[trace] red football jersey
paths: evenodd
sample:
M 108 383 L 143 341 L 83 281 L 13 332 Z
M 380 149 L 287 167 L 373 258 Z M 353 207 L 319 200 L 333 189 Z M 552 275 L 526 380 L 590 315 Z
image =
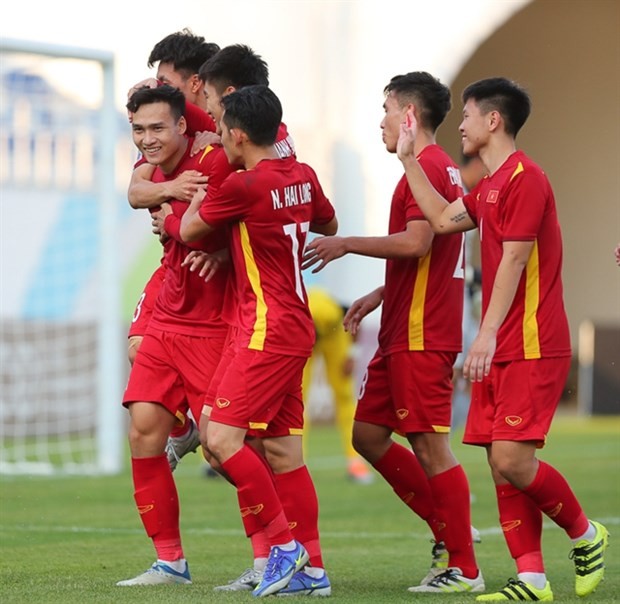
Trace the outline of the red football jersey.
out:
M 482 305 L 483 317 L 488 306 L 495 278 L 503 252 L 503 241 L 534 241 L 534 247 L 523 273 L 512 305 L 497 335 L 497 348 L 494 360 L 501 361 L 571 355 L 568 322 L 564 306 L 561 275 L 562 257 L 562 243 L 554 196 L 550 183 L 542 170 L 520 150 L 511 155 L 493 175 L 485 177 L 464 199 L 465 206 L 473 221 L 479 226 L 481 244 L 482 282 Z
M 296 356 L 308 356 L 311 352 L 315 335 L 301 273 L 301 260 L 310 223 L 325 224 L 335 216 L 334 208 L 325 196 L 313 170 L 293 157 L 284 159 L 264 160 L 251 170 L 237 172 L 228 177 L 213 198 L 209 195 L 201 207 L 200 214 L 203 220 L 210 225 L 216 227 L 232 223 L 231 236 L 231 256 L 233 261 L 236 284 L 237 317 L 235 322 L 239 329 L 238 345 L 252 349 Z
M 422 258 L 390 259 L 386 261 L 385 284 L 379 342 L 382 351 L 387 354 L 400 351 L 460 351 L 462 346 L 462 324 L 464 277 L 464 234 L 434 236 L 430 251 Z M 430 145 L 423 149 L 417 159 L 430 181 L 438 192 L 447 199 L 454 200 L 462 196 L 459 169 L 439 145 Z M 413 197 L 404 174 L 393 193 L 388 233 L 392 234 L 405 231 L 407 223 L 412 220 L 424 220 L 424 216 Z
M 157 329 L 189 335 L 205 336 L 226 331 L 227 326 L 221 318 L 222 308 L 228 273 L 225 267 L 221 267 L 210 281 L 206 283 L 196 272 L 190 272 L 188 267 L 182 267 L 181 264 L 191 249 L 198 248 L 208 252 L 214 252 L 227 246 L 227 239 L 224 231 L 216 231 L 196 245 L 188 246 L 182 242 L 179 235 L 180 219 L 189 206 L 186 202 L 171 199 L 173 214 L 166 218 L 165 228 L 170 237 L 164 244 L 165 254 L 166 276 L 158 296 L 149 325 Z M 222 147 L 208 147 L 201 153 L 193 157 L 189 155 L 193 139 L 188 139 L 187 151 L 173 172 L 165 176 L 158 167 L 153 176 L 153 182 L 161 182 L 174 179 L 184 170 L 198 170 L 209 177 L 209 189 L 215 190 L 234 169 L 228 162 Z
M 223 311 L 223 319 L 228 323 L 232 325 L 236 319 L 236 296 L 235 285 L 233 276 L 234 272 L 234 265 L 229 268 L 231 277 L 229 278 L 227 290 L 225 296 Z M 292 136 L 288 133 L 287 126 L 281 122 L 277 133 L 275 147 L 277 153 L 280 158 L 295 157 L 295 148 Z

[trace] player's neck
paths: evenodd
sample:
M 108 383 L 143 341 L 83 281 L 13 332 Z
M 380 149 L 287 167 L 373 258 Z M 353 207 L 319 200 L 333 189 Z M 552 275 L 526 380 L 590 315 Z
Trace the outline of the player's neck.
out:
M 516 151 L 515 140 L 511 137 L 502 136 L 490 139 L 488 143 L 484 147 L 479 150 L 479 155 L 489 175 L 493 175 L 504 163 L 510 155 Z
M 434 134 L 428 131 L 424 130 L 420 130 L 417 135 L 414 146 L 414 152 L 416 156 L 418 155 L 428 146 L 436 144 L 436 140 Z
M 253 145 L 248 145 L 244 148 L 243 155 L 243 162 L 246 169 L 252 169 L 261 161 L 267 159 L 278 159 L 279 157 L 273 145 L 265 147 L 261 147 Z

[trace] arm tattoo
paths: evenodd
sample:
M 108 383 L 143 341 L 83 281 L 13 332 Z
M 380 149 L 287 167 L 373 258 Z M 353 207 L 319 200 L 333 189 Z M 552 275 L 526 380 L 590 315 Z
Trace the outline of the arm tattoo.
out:
M 464 211 L 451 217 L 450 220 L 455 223 L 461 222 L 467 218 L 468 214 L 466 211 Z

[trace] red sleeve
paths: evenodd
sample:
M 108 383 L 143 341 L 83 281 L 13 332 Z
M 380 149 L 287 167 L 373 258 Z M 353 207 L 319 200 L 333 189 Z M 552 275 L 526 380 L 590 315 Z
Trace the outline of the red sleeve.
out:
M 479 194 L 479 185 L 477 185 L 471 192 L 464 195 L 462 199 L 463 199 L 463 203 L 467 212 L 474 223 L 474 224 L 479 225 L 477 211 L 477 201 Z
M 207 194 L 200 207 L 199 214 L 202 220 L 212 227 L 220 226 L 232 222 L 240 220 L 244 217 L 248 209 L 247 195 L 245 193 L 244 181 L 242 177 L 246 172 L 231 173 L 225 180 L 216 192 L 212 192 L 210 188 L 207 189 Z
M 216 130 L 214 121 L 208 113 L 199 107 L 186 100 L 185 117 L 187 124 L 187 134 L 190 136 L 194 136 L 198 132 L 208 131 L 215 132 Z
M 181 218 L 173 214 L 169 214 L 164 221 L 164 228 L 166 232 L 171 238 L 188 247 L 194 249 L 203 250 L 203 245 L 201 241 L 193 242 L 187 242 L 183 241 L 180 235 Z

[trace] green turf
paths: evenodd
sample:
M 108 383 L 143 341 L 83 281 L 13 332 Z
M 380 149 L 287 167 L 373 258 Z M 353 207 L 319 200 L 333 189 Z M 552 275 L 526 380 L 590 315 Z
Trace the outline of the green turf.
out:
M 155 560 L 151 543 L 144 535 L 133 504 L 130 472 L 117 477 L 91 478 L 1 477 L 0 482 L 0 599 L 2 603 L 216 602 L 252 602 L 251 594 L 216 594 L 211 589 L 239 574 L 250 562 L 250 547 L 242 534 L 234 490 L 221 479 L 203 479 L 197 454 L 183 461 L 176 473 L 182 506 L 182 532 L 194 582 L 191 586 L 116 588 L 114 583 L 146 569 Z M 345 603 L 431 601 L 474 602 L 474 596 L 413 595 L 405 590 L 425 575 L 430 557 L 430 534 L 380 479 L 368 487 L 347 483 L 336 433 L 332 427 L 314 427 L 308 441 L 308 460 L 320 497 L 323 553 L 333 586 L 332 600 Z M 620 519 L 620 419 L 608 418 L 592 421 L 560 416 L 541 456 L 564 472 L 590 516 L 605 521 L 612 534 L 618 532 Z M 494 493 L 481 449 L 455 444 L 455 451 L 465 466 L 475 498 L 472 508 L 473 522 L 483 532 L 483 543 L 475 547 L 489 589 L 497 589 L 515 572 L 497 525 Z M 570 544 L 563 532 L 546 522 L 544 548 L 547 570 L 557 602 L 580 602 L 573 594 L 573 564 L 568 558 Z M 613 537 L 608 551 L 606 579 L 589 601 L 620 602 L 620 561 Z

